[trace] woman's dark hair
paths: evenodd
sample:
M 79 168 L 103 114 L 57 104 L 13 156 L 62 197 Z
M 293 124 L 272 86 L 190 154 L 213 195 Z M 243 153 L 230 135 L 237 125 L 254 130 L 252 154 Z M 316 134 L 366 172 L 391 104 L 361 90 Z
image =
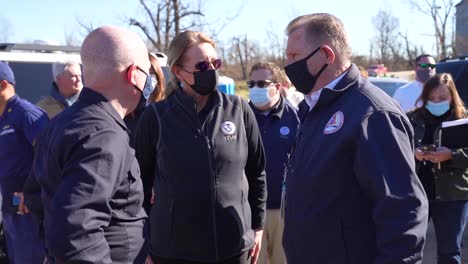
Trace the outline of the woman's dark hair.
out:
M 433 90 L 437 89 L 440 85 L 444 85 L 448 88 L 450 92 L 452 97 L 451 108 L 457 120 L 465 117 L 465 106 L 458 93 L 453 79 L 451 75 L 447 73 L 443 73 L 441 74 L 437 74 L 431 77 L 425 82 L 421 96 L 417 99 L 416 106 L 422 101 L 422 108 L 426 105 L 429 99 L 429 97 Z

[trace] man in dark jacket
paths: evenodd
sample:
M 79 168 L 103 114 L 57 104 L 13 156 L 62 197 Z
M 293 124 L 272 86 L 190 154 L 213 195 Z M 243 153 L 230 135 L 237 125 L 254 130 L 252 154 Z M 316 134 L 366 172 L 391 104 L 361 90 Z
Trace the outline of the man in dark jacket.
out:
M 286 52 L 287 56 L 286 73 L 295 87 L 306 95 L 305 99 L 309 107 L 304 117 L 288 168 L 285 191 L 285 229 L 283 243 L 288 263 L 354 264 L 421 263 L 427 223 L 428 203 L 422 186 L 416 175 L 412 144 L 413 132 L 410 122 L 395 101 L 360 76 L 358 68 L 349 61 L 351 53 L 343 23 L 337 18 L 328 14 L 313 14 L 299 17 L 290 22 L 287 28 L 288 40 Z
M 284 74 L 278 66 L 269 62 L 259 62 L 252 67 L 248 84 L 249 89 L 250 105 L 255 115 L 265 149 L 267 181 L 267 191 L 268 195 L 267 200 L 266 220 L 263 232 L 262 245 L 258 263 L 261 264 L 284 264 L 286 260 L 283 249 L 281 244 L 284 224 L 280 214 L 281 191 L 284 173 L 284 167 L 287 161 L 292 146 L 296 138 L 299 122 L 296 110 L 281 93 Z
M 135 109 L 142 95 L 142 91 L 147 88 L 150 65 L 145 44 L 137 35 L 129 31 L 114 27 L 107 26 L 96 29 L 87 36 L 82 45 L 81 56 L 85 76 L 89 86 L 83 89 L 77 102 L 65 110 L 53 120 L 38 140 L 35 159 L 31 176 L 40 184 L 43 212 L 45 241 L 49 256 L 59 263 L 143 263 L 146 257 L 144 228 L 146 215 L 142 207 L 143 193 L 139 167 L 133 151 L 129 146 L 129 135 L 122 118 Z M 38 207 L 32 204 L 31 208 Z

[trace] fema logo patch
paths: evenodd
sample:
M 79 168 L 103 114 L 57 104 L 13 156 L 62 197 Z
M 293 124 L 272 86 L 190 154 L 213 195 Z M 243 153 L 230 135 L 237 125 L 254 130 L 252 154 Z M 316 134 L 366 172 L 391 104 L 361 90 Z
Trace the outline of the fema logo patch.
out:
M 286 136 L 289 135 L 290 131 L 290 129 L 288 127 L 284 126 L 280 128 L 280 133 L 282 136 Z
M 236 127 L 234 123 L 230 121 L 226 121 L 221 124 L 221 130 L 227 135 L 233 135 L 236 131 Z
M 324 134 L 331 134 L 337 132 L 342 126 L 344 122 L 344 116 L 342 112 L 340 111 L 338 111 L 332 116 L 326 125 L 323 131 Z
M 226 121 L 221 124 L 221 129 L 224 134 L 224 139 L 227 141 L 236 141 L 237 139 L 236 131 L 236 127 L 234 123 L 230 121 Z

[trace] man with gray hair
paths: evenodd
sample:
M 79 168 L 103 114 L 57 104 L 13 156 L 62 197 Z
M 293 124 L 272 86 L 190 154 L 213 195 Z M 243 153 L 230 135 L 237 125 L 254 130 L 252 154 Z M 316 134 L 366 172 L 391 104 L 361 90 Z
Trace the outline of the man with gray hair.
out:
M 41 186 L 41 207 L 30 203 L 37 201 L 26 194 L 26 203 L 29 208 L 44 208 L 42 213 L 32 212 L 42 216 L 47 254 L 58 263 L 144 263 L 147 253 L 145 242 L 146 237 L 145 222 L 147 217 L 142 207 L 143 191 L 139 166 L 134 154 L 134 150 L 129 146 L 129 136 L 123 118 L 136 108 L 143 94 L 151 88 L 150 65 L 146 45 L 138 35 L 128 30 L 110 26 L 104 26 L 93 31 L 85 38 L 81 50 L 84 77 L 88 83 L 80 94 L 78 101 L 51 121 L 49 125 L 37 142 L 35 158 L 31 175 Z
M 285 227 L 283 243 L 288 263 L 354 264 L 421 263 L 428 216 L 428 203 L 422 186 L 415 172 L 415 164 L 413 152 L 413 130 L 409 121 L 396 102 L 361 76 L 357 66 L 350 62 L 351 52 L 346 31 L 342 22 L 331 14 L 317 13 L 298 17 L 290 22 L 287 28 L 288 41 L 286 51 L 287 61 L 285 71 L 294 86 L 304 94 L 308 108 L 304 116 L 287 168 L 284 190 Z
M 76 101 L 83 86 L 81 68 L 80 63 L 70 61 L 68 62 L 56 62 L 52 64 L 52 68 L 53 82 L 50 90 L 50 94 L 39 101 L 37 105 L 45 111 L 50 119 L 57 115 Z

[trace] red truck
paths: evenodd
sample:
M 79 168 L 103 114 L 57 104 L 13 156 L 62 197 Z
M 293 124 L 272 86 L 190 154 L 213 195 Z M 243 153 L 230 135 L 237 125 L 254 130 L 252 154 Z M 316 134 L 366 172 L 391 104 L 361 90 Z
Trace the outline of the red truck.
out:
M 385 64 L 374 64 L 376 65 L 372 65 L 367 68 L 368 75 L 371 76 L 375 77 L 377 76 L 381 76 L 385 75 L 388 71 L 388 68 L 383 65 Z

